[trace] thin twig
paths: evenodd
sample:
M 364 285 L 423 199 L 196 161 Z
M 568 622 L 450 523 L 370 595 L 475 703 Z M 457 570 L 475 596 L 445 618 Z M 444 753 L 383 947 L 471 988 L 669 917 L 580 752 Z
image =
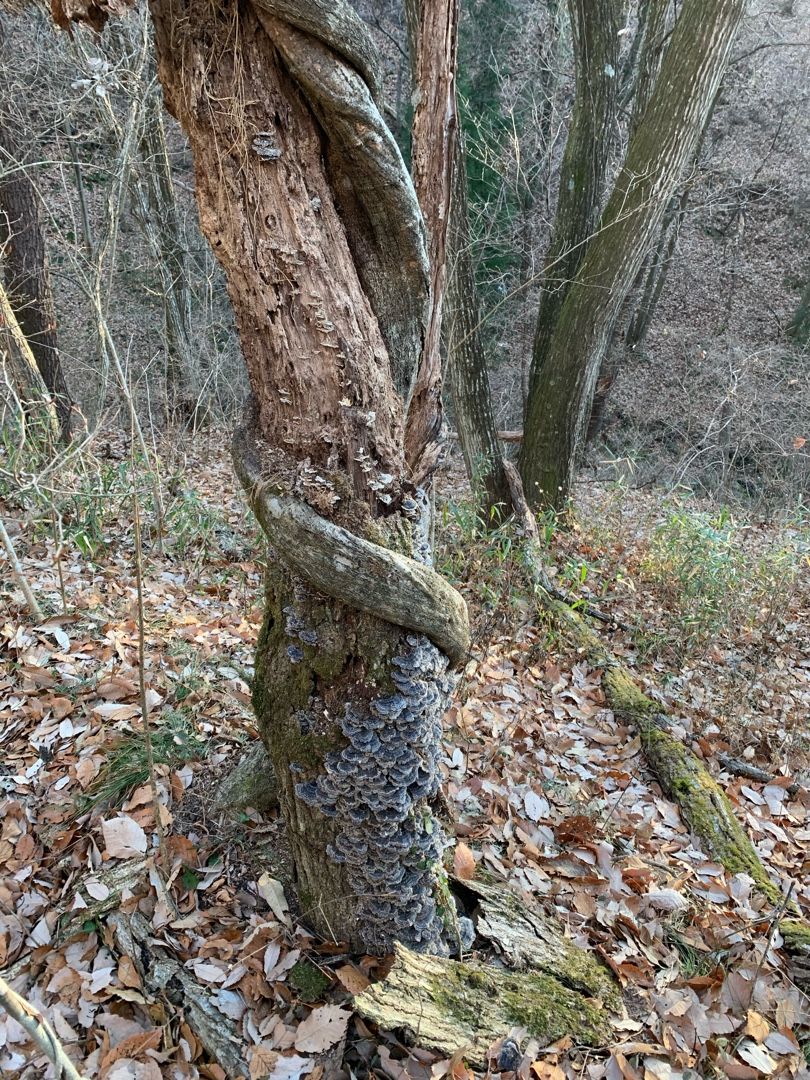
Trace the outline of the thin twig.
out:
M 133 481 L 133 513 L 135 556 L 135 570 L 137 597 L 139 675 L 139 688 L 140 704 L 150 786 L 153 804 L 161 865 L 157 868 L 157 876 L 166 905 L 176 913 L 176 909 L 162 876 L 162 871 L 168 871 L 169 865 L 166 844 L 165 829 L 161 814 L 161 806 L 155 771 L 155 765 L 148 711 L 145 677 L 145 617 L 143 597 L 143 568 L 140 513 L 137 479 L 135 470 L 134 437 L 131 443 L 131 462 Z
M 17 556 L 11 539 L 0 517 L 0 540 L 10 562 L 12 575 L 22 590 L 26 603 L 34 619 L 38 623 L 44 622 L 45 617 L 24 574 L 22 567 Z
M 0 976 L 0 1004 L 13 1019 L 29 1034 L 40 1051 L 48 1058 L 55 1068 L 57 1080 L 85 1080 L 73 1064 L 48 1021 L 33 1005 L 11 988 L 4 979 Z

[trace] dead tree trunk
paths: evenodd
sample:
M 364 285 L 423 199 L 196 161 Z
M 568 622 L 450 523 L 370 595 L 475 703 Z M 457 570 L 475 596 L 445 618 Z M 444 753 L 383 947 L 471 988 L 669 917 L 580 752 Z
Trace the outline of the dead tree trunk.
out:
M 415 55 L 415 85 L 418 89 L 412 127 L 411 172 L 428 235 L 431 300 L 424 345 L 406 417 L 405 436 L 405 453 L 414 481 L 419 482 L 435 468 L 442 426 L 442 378 L 441 333 L 447 269 L 447 242 L 451 197 L 453 151 L 457 130 L 456 91 L 458 0 L 425 3 L 409 4 L 408 18 L 412 25 L 411 48 Z
M 36 191 L 7 128 L 0 121 L 0 252 L 3 256 L 5 288 L 21 331 L 29 346 L 37 367 L 55 408 L 63 441 L 70 440 L 72 401 L 63 373 L 58 348 L 56 314 L 50 283 L 44 239 L 40 223 Z
M 520 462 L 523 484 L 532 506 L 561 507 L 568 498 L 593 399 L 599 369 L 618 314 L 687 165 L 693 160 L 696 147 L 727 63 L 730 49 L 746 7 L 745 0 L 684 0 L 650 102 L 629 145 L 627 156 L 592 242 L 561 307 L 547 349 L 535 353 Z
M 404 407 L 425 339 L 429 307 L 428 263 L 423 224 L 412 183 L 379 111 L 373 47 L 360 20 L 346 3 L 230 0 L 216 10 L 195 0 L 152 0 L 160 73 L 167 103 L 187 131 L 193 151 L 201 225 L 225 271 L 253 392 L 253 405 L 233 444 L 236 469 L 275 550 L 267 578 L 266 614 L 258 648 L 254 700 L 259 725 L 277 774 L 279 801 L 287 824 L 302 912 L 315 929 L 358 948 L 386 951 L 396 939 L 422 951 L 443 951 L 442 830 L 432 810 L 438 792 L 441 717 L 468 641 L 466 610 L 460 597 L 431 568 L 425 533 L 426 503 L 409 479 L 403 436 Z M 412 460 L 419 460 L 427 448 L 415 446 Z

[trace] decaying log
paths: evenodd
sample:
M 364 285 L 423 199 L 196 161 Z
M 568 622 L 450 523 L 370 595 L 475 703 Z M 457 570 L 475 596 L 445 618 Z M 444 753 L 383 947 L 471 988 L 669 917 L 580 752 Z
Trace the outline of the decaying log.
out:
M 401 1030 L 420 1047 L 431 1049 L 449 1057 L 460 1050 L 471 1065 L 485 1065 L 488 1047 L 518 1026 L 546 1045 L 568 1034 L 579 1044 L 602 1047 L 609 1041 L 611 1029 L 609 1015 L 602 1002 L 590 998 L 564 984 L 560 979 L 546 973 L 504 971 L 494 967 L 417 954 L 397 945 L 393 967 L 385 980 L 373 985 L 355 999 L 355 1007 L 362 1016 L 387 1030 Z
M 130 917 L 117 912 L 108 919 L 114 931 L 117 948 L 122 955 L 128 955 L 134 962 L 147 993 L 154 998 L 166 998 L 180 1011 L 212 1059 L 220 1065 L 230 1080 L 236 1080 L 249 1076 L 249 1068 L 242 1056 L 242 1042 L 233 1023 L 214 1005 L 211 995 L 171 956 L 161 951 L 161 942 L 154 937 L 150 925 L 145 918 L 136 912 Z
M 570 989 L 602 1003 L 611 1012 L 621 1011 L 621 999 L 616 983 L 607 968 L 591 953 L 577 946 L 562 933 L 560 926 L 501 882 L 465 881 L 454 879 L 453 889 L 463 897 L 470 895 L 475 905 L 474 918 L 477 935 L 494 945 L 510 969 L 546 974 Z
M 77 883 L 75 889 L 65 897 L 66 907 L 60 914 L 59 925 L 60 941 L 75 933 L 82 923 L 92 920 L 97 920 L 120 907 L 123 899 L 139 890 L 148 878 L 148 862 L 143 859 L 127 859 L 83 877 Z M 98 900 L 86 888 L 91 882 L 103 887 L 94 891 L 100 894 L 106 889 L 108 893 Z M 85 906 L 74 907 L 78 895 Z

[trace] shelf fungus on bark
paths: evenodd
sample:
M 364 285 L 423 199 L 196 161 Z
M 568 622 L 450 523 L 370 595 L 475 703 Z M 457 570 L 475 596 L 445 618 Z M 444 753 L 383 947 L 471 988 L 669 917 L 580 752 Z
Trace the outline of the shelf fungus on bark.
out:
M 295 784 L 296 797 L 336 820 L 337 830 L 326 854 L 337 863 L 350 863 L 360 900 L 359 916 L 372 929 L 366 934 L 368 946 L 387 953 L 397 940 L 415 949 L 447 956 L 446 929 L 439 905 L 432 895 L 435 874 L 448 840 L 428 807 L 440 788 L 439 752 L 442 718 L 455 682 L 445 657 L 424 635 L 406 634 L 400 654 L 393 658 L 391 679 L 398 692 L 373 699 L 367 704 L 347 704 L 340 726 L 348 745 L 325 755 L 323 775 Z

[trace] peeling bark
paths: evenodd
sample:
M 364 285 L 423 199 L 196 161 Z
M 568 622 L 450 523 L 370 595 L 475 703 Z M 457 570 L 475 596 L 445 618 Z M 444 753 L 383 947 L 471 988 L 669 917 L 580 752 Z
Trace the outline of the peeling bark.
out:
M 438 459 L 442 421 L 442 379 L 441 334 L 447 270 L 447 240 L 451 209 L 453 150 L 457 142 L 456 75 L 458 16 L 458 0 L 417 3 L 415 34 L 411 34 L 411 48 L 415 53 L 416 104 L 412 128 L 411 172 L 427 230 L 431 286 L 431 304 L 424 344 L 406 419 L 405 438 L 406 458 L 415 482 L 422 483 L 432 473 Z
M 469 643 L 464 601 L 431 568 L 424 521 L 426 505 L 410 479 L 403 446 L 404 403 L 425 338 L 429 296 L 424 226 L 411 180 L 363 73 L 368 68 L 364 26 L 348 7 L 262 1 L 228 0 L 216 11 L 193 0 L 152 0 L 159 66 L 167 102 L 190 135 L 202 227 L 226 273 L 255 402 L 233 444 L 236 472 L 274 548 L 268 572 L 264 624 L 257 651 L 254 704 L 262 737 L 272 760 L 292 852 L 301 911 L 316 931 L 361 949 L 387 952 L 396 938 L 424 951 L 447 949 L 440 897 L 443 832 L 431 810 L 438 791 L 441 719 L 454 680 L 447 666 L 460 664 Z M 336 42 L 334 14 L 347 35 Z

